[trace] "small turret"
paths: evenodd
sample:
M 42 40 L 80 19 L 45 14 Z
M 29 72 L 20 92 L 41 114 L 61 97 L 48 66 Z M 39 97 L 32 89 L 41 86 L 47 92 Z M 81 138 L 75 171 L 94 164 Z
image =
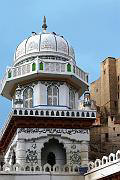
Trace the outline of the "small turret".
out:
M 85 90 L 84 97 L 83 105 L 86 110 L 90 110 L 91 108 L 91 103 L 90 96 L 90 92 L 87 90 L 86 92 Z
M 23 102 L 23 100 L 21 98 L 21 89 L 19 85 L 18 86 L 16 89 L 15 98 L 14 104 L 15 103 L 16 108 L 19 108 Z

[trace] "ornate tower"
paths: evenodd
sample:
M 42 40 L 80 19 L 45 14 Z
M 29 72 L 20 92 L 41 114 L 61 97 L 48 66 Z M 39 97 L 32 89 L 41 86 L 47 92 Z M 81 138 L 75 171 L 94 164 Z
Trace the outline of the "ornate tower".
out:
M 88 165 L 88 158 L 89 126 L 90 128 L 96 117 L 96 112 L 89 108 L 84 110 L 79 108 L 79 99 L 88 87 L 88 74 L 79 68 L 76 64 L 74 50 L 65 38 L 54 32 L 50 33 L 46 31 L 47 27 L 46 22 L 46 18 L 44 17 L 42 32 L 38 34 L 34 33 L 28 38 L 25 39 L 16 49 L 14 56 L 14 61 L 12 67 L 8 68 L 4 78 L 1 82 L 1 90 L 0 88 L 1 95 L 12 101 L 12 109 L 8 120 L 7 120 L 2 132 L 0 143 L 0 151 L 4 158 L 4 163 L 6 163 L 12 167 L 16 165 L 21 170 L 27 171 L 31 169 L 32 171 L 39 170 L 44 167 L 44 171 L 54 171 L 58 168 L 62 171 L 63 169 L 71 167 L 75 170 Z M 84 106 L 88 105 L 87 93 Z

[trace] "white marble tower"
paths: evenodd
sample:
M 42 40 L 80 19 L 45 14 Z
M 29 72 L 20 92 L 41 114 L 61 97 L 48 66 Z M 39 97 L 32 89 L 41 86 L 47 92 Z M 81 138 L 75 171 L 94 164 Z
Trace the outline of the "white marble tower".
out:
M 0 144 L 0 148 L 1 156 L 3 156 L 5 165 L 1 168 L 6 168 L 12 171 L 12 169 L 22 171 L 42 171 L 53 172 L 59 170 L 59 172 L 64 171 L 79 171 L 79 167 L 86 167 L 88 162 L 88 147 L 90 135 L 89 134 L 89 128 L 95 120 L 96 112 L 90 109 L 89 96 L 86 95 L 84 105 L 88 107 L 80 110 L 79 100 L 82 95 L 88 88 L 88 74 L 79 68 L 78 68 L 76 64 L 74 50 L 67 40 L 64 37 L 54 32 L 47 32 L 46 18 L 44 16 L 42 28 L 42 32 L 38 34 L 33 31 L 32 35 L 17 46 L 14 56 L 13 66 L 7 69 L 3 80 L 1 80 L 0 87 L 0 94 L 12 101 L 12 108 L 9 119 L 6 121 L 6 125 L 3 129 Z M 85 93 L 89 95 L 89 92 Z

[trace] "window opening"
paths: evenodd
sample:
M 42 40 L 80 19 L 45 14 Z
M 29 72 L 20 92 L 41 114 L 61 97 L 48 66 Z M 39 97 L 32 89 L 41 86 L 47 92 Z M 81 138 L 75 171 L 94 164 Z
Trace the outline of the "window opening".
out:
M 67 71 L 70 72 L 71 72 L 71 64 L 67 64 Z
M 40 70 L 43 70 L 43 63 L 41 61 L 40 66 Z
M 105 139 L 108 143 L 108 137 L 109 137 L 108 133 L 105 133 Z
M 50 86 L 47 88 L 48 100 L 48 105 L 55 105 L 53 106 L 58 105 L 58 87 L 56 86 Z
M 32 65 L 32 71 L 35 71 L 36 69 L 36 64 L 34 62 Z
M 25 89 L 23 94 L 24 100 L 24 107 L 27 108 L 32 108 L 33 106 L 33 92 L 32 88 L 29 88 Z

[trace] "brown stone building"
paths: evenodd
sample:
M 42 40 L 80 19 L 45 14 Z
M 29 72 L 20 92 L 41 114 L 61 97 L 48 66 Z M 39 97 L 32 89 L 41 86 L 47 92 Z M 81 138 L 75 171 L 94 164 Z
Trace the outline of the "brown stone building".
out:
M 91 144 L 90 146 L 92 151 L 92 155 L 91 158 L 95 158 L 100 157 L 105 154 L 108 154 L 112 152 L 116 152 L 120 147 L 120 96 L 120 59 L 112 58 L 113 57 L 109 57 L 102 61 L 102 62 L 100 66 L 100 78 L 95 81 L 91 83 L 91 88 L 90 86 L 91 92 L 91 99 L 95 102 L 98 116 L 100 117 L 100 121 L 101 125 L 92 127 L 91 130 Z M 99 154 L 96 153 L 99 151 Z
M 107 57 L 101 64 L 100 69 L 100 78 L 97 80 L 91 83 L 91 99 L 96 101 L 96 105 L 99 106 L 100 106 L 101 111 L 104 111 L 110 115 L 118 115 L 120 112 L 120 99 L 119 95 L 120 73 L 120 59 L 116 59 L 111 57 Z

